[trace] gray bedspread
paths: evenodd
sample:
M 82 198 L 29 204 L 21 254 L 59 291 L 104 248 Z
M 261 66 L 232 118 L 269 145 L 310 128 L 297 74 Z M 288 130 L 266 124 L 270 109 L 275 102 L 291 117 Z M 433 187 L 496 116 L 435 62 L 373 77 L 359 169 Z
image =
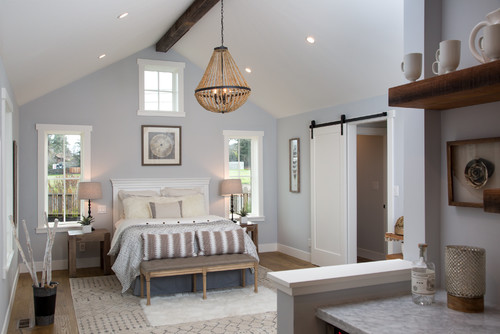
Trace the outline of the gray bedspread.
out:
M 222 220 L 205 223 L 187 224 L 152 224 L 128 226 L 121 232 L 113 242 L 109 255 L 117 255 L 112 268 L 116 275 L 122 286 L 122 293 L 128 290 L 135 279 L 140 273 L 140 265 L 143 255 L 143 244 L 141 236 L 142 233 L 174 233 L 194 231 L 198 230 L 217 231 L 227 231 L 242 228 L 238 225 L 228 220 Z M 245 252 L 258 260 L 259 260 L 255 245 L 249 236 L 245 232 Z

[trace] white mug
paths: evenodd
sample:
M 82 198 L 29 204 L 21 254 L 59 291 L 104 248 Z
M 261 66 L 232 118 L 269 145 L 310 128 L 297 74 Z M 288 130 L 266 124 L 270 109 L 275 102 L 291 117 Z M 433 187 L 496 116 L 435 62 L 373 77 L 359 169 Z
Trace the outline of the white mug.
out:
M 409 81 L 415 81 L 421 76 L 422 66 L 422 53 L 409 53 L 404 56 L 404 60 L 401 64 L 401 70 Z
M 438 49 L 435 54 L 436 56 L 436 60 L 432 65 L 432 72 L 437 75 L 445 74 L 443 68 L 438 60 L 439 49 Z
M 432 65 L 432 72 L 437 75 L 441 75 L 445 73 L 443 68 L 440 64 L 439 61 L 434 61 Z
M 481 50 L 485 56 L 491 60 L 496 60 L 500 59 L 500 24 L 495 24 L 484 27 L 484 35 L 479 39 L 479 43 Z
M 460 40 L 447 40 L 440 42 L 439 46 L 440 46 L 436 53 L 436 58 L 438 62 L 444 73 L 448 73 L 456 70 L 459 65 L 460 61 L 460 52 L 461 44 Z

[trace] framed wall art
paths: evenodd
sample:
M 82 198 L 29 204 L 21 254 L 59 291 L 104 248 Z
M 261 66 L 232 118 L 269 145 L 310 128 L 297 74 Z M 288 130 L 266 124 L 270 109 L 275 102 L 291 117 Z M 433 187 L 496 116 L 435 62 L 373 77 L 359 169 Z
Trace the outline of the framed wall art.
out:
M 176 126 L 142 125 L 142 166 L 148 166 L 181 165 L 181 126 Z
M 448 185 L 448 202 L 450 206 L 476 207 L 483 208 L 483 191 L 487 189 L 500 188 L 500 181 L 499 170 L 495 170 L 500 166 L 500 138 L 482 138 L 484 139 L 464 140 L 447 142 L 447 163 Z
M 296 192 L 296 193 L 300 192 L 300 138 L 293 138 L 289 140 L 289 180 L 290 192 Z

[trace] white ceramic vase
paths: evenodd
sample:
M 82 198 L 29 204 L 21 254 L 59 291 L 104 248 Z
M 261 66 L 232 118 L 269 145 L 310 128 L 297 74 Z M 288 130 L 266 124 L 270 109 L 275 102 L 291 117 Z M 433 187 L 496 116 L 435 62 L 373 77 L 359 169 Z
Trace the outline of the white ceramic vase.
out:
M 481 63 L 485 63 L 491 61 L 491 58 L 489 58 L 488 54 L 481 46 L 482 42 L 480 41 L 479 45 L 476 44 L 476 37 L 478 33 L 482 28 L 494 25 L 500 24 L 500 8 L 496 10 L 491 12 L 486 15 L 486 20 L 478 23 L 473 29 L 470 35 L 469 40 L 469 48 L 474 57 Z M 498 42 L 492 35 L 493 39 L 487 37 L 486 44 L 488 44 L 487 50 L 488 49 L 498 44 Z M 495 31 L 499 28 L 494 29 L 488 33 L 496 34 Z
M 92 226 L 90 225 L 83 225 L 82 228 L 82 233 L 91 233 L 92 231 Z

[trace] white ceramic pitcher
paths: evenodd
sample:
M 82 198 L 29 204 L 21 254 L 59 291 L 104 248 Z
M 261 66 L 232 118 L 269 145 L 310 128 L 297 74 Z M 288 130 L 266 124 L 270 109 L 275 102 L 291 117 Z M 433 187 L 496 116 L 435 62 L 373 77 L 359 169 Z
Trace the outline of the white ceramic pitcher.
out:
M 487 56 L 479 52 L 475 42 L 476 41 L 476 37 L 479 31 L 483 27 L 491 25 L 500 23 L 500 8 L 496 10 L 491 12 L 486 15 L 486 20 L 479 23 L 474 27 L 470 35 L 469 42 L 469 46 L 470 50 L 473 55 L 479 62 L 484 63 L 491 61 Z M 481 50 L 481 48 L 478 49 Z

